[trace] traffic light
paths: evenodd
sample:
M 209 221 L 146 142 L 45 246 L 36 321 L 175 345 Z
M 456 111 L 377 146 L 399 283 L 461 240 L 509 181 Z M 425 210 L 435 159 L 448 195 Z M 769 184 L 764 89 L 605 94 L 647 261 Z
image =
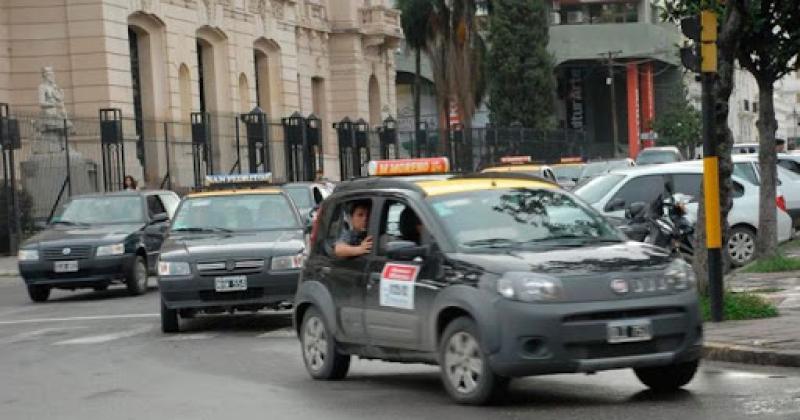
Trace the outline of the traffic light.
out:
M 682 64 L 688 69 L 696 73 L 716 73 L 717 69 L 717 15 L 714 11 L 708 10 L 703 10 L 699 16 L 693 16 L 685 18 L 681 20 L 681 32 L 688 38 L 693 41 L 693 45 L 688 45 L 681 48 L 680 53 Z

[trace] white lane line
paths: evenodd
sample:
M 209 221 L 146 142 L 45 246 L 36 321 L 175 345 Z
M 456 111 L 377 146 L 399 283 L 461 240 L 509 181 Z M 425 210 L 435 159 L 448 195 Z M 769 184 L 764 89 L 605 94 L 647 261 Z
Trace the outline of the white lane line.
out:
M 94 320 L 126 319 L 139 318 L 156 318 L 161 316 L 157 314 L 124 314 L 116 315 L 94 316 L 64 317 L 66 318 L 46 318 L 32 319 L 18 320 L 0 321 L 0 325 L 32 324 L 36 323 L 59 322 L 81 321 Z
M 298 335 L 296 333 L 293 329 L 281 329 L 269 332 L 258 335 L 257 338 L 294 338 Z
M 97 344 L 134 336 L 148 332 L 153 329 L 153 325 L 144 325 L 130 330 L 114 333 L 90 336 L 83 337 L 61 341 L 55 343 L 52 345 L 65 345 L 88 344 Z
M 6 344 L 16 343 L 34 340 L 43 337 L 41 336 L 64 335 L 71 331 L 88 328 L 85 326 L 74 326 L 72 327 L 68 327 L 46 328 L 20 333 L 4 339 L 0 339 L 0 343 L 8 343 Z
M 173 336 L 166 337 L 161 339 L 163 341 L 183 341 L 196 340 L 211 339 L 216 338 L 219 334 L 195 333 L 197 334 L 184 334 Z

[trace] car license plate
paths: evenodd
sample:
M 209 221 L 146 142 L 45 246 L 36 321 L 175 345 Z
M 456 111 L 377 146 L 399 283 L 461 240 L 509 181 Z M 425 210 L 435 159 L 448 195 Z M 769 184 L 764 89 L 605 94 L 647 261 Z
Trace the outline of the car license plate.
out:
M 225 277 L 219 277 L 215 278 L 215 291 L 220 292 L 239 291 L 247 289 L 247 280 L 246 276 L 227 276 Z
M 78 261 L 58 261 L 54 263 L 53 269 L 55 273 L 62 273 L 77 272 L 79 268 L 78 265 Z
M 647 341 L 652 339 L 652 331 L 650 319 L 638 319 L 636 320 L 630 320 L 610 322 L 607 325 L 608 343 L 625 343 L 632 342 Z

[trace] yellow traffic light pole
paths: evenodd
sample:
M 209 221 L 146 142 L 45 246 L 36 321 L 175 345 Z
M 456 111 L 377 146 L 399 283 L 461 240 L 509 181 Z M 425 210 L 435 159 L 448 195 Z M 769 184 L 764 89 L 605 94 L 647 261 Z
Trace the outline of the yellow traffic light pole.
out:
M 721 219 L 719 187 L 719 161 L 717 153 L 717 144 L 715 136 L 713 111 L 714 107 L 712 92 L 714 78 L 717 72 L 717 13 L 711 10 L 702 10 L 700 18 L 701 29 L 700 38 L 700 65 L 702 81 L 703 152 L 704 174 L 703 179 L 705 202 L 706 234 L 706 244 L 708 252 L 708 268 L 711 317 L 714 322 L 723 321 L 722 244 Z

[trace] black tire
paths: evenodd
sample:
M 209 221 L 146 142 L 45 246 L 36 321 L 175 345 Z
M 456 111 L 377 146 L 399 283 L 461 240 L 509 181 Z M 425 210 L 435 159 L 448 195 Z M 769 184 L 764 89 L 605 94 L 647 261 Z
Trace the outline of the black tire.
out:
M 126 283 L 128 291 L 130 295 L 141 295 L 147 291 L 148 284 L 148 273 L 146 261 L 143 256 L 137 256 L 132 267 L 130 269 L 126 277 Z
M 51 289 L 47 286 L 35 285 L 28 285 L 27 288 L 30 299 L 34 302 L 40 303 L 48 300 L 50 293 Z
M 168 309 L 162 299 L 161 304 L 161 325 L 163 333 L 176 333 L 180 332 L 180 322 L 178 314 L 178 310 L 174 309 Z
M 343 354 L 338 351 L 338 346 L 327 325 L 324 318 L 316 308 L 310 307 L 304 315 L 300 333 L 301 350 L 305 366 L 310 376 L 315 379 L 322 380 L 339 380 L 345 377 L 349 369 L 351 359 L 350 355 Z
M 672 365 L 646 368 L 635 368 L 634 371 L 639 380 L 645 385 L 654 391 L 659 392 L 668 392 L 675 391 L 681 388 L 692 380 L 698 368 L 699 361 L 691 361 Z
M 755 260 L 756 254 L 756 231 L 746 226 L 736 226 L 731 229 L 726 247 L 728 253 L 728 257 L 731 263 L 735 267 L 740 267 L 746 265 Z
M 485 351 L 481 347 L 480 334 L 474 321 L 467 317 L 460 317 L 450 322 L 445 329 L 439 344 L 439 361 L 441 369 L 441 378 L 444 386 L 450 396 L 459 404 L 474 405 L 483 405 L 496 402 L 507 392 L 510 379 L 496 374 L 492 371 Z M 475 363 L 478 359 L 480 368 L 476 368 Z M 453 358 L 461 359 L 453 364 Z M 467 358 L 473 359 L 468 362 Z

